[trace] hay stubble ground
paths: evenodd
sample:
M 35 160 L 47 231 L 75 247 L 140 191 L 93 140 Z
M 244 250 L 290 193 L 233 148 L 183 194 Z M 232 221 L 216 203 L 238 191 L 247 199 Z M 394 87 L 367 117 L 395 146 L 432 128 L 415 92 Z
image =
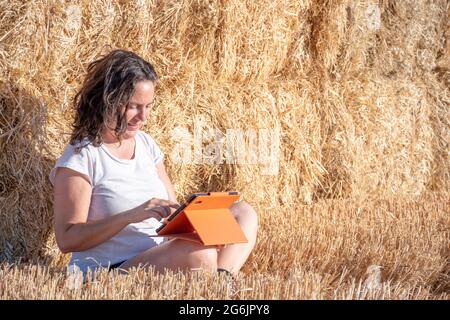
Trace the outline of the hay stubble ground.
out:
M 0 268 L 0 299 L 450 299 L 449 253 L 450 233 L 449 199 L 448 194 L 435 194 L 416 199 L 389 199 L 372 201 L 352 200 L 327 200 L 311 205 L 276 207 L 268 209 L 258 208 L 260 216 L 260 227 L 257 246 L 236 280 L 236 291 L 232 290 L 223 276 L 204 272 L 155 274 L 152 270 L 133 270 L 128 276 L 104 272 L 99 273 L 95 279 L 78 288 L 71 286 L 71 280 L 61 268 L 28 263 L 16 265 L 3 264 Z

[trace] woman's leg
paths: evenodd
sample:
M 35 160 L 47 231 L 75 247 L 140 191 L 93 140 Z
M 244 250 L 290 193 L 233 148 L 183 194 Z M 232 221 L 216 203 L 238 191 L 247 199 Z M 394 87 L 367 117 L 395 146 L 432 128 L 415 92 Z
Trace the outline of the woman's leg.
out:
M 246 243 L 227 245 L 221 249 L 218 255 L 218 259 L 217 264 L 219 268 L 225 269 L 235 274 L 239 271 L 249 256 L 255 245 L 256 241 L 258 221 L 256 212 L 251 205 L 244 201 L 234 203 L 230 208 L 231 211 L 244 233 L 248 240 L 248 243 Z
M 120 267 L 121 270 L 126 270 L 132 267 L 136 267 L 140 265 L 146 267 L 154 266 L 156 271 L 164 271 L 164 269 L 176 270 L 193 270 L 198 269 L 217 270 L 217 268 L 222 268 L 234 273 L 238 272 L 247 259 L 255 244 L 257 231 L 257 215 L 255 211 L 249 204 L 244 201 L 240 201 L 232 205 L 230 209 L 247 238 L 249 243 L 228 245 L 219 250 L 217 246 L 204 246 L 198 243 L 190 241 L 178 239 L 171 240 L 160 245 L 149 249 L 137 256 L 132 258 L 124 263 Z
M 202 244 L 190 241 L 178 239 L 174 239 L 157 246 L 149 249 L 139 255 L 132 258 L 121 265 L 119 270 L 126 270 L 132 267 L 139 267 L 137 266 L 149 267 L 153 266 L 157 272 L 162 272 L 166 269 L 177 271 L 186 271 L 198 269 L 217 270 L 217 259 L 218 251 L 216 246 L 203 246 Z

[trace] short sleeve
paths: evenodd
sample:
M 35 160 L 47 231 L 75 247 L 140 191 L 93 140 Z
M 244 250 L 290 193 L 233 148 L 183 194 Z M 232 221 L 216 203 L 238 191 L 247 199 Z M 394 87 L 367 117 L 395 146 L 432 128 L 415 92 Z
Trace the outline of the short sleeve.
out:
M 54 185 L 57 168 L 62 167 L 68 168 L 78 172 L 86 176 L 91 184 L 92 186 L 93 176 L 93 163 L 92 158 L 90 153 L 87 149 L 87 147 L 82 148 L 79 153 L 75 153 L 75 146 L 71 145 L 68 145 L 65 150 L 61 157 L 57 160 L 55 165 L 52 169 L 49 175 L 50 182 Z
M 151 136 L 143 132 L 141 132 L 141 136 L 148 151 L 150 155 L 153 160 L 153 164 L 156 166 L 159 162 L 163 160 L 164 156 L 164 154 Z

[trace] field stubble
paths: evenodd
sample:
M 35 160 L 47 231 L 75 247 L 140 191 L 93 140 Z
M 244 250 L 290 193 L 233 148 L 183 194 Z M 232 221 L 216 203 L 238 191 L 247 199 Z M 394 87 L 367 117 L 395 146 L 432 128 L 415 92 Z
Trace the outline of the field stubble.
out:
M 0 299 L 450 299 L 449 247 L 450 233 L 449 199 L 448 194 L 431 194 L 419 198 L 371 200 L 324 200 L 312 205 L 289 206 L 268 208 L 259 207 L 260 227 L 256 248 L 236 279 L 236 289 L 232 290 L 225 277 L 205 272 L 155 274 L 152 270 L 134 269 L 126 276 L 104 271 L 97 274 L 94 281 L 89 281 L 81 286 L 61 268 L 47 266 L 43 263 L 29 264 L 4 264 L 0 266 Z

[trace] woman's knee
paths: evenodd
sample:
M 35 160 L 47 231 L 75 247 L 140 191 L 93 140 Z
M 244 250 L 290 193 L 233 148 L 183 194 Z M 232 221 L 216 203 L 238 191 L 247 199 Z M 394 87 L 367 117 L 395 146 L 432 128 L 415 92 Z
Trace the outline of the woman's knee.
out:
M 248 220 L 253 221 L 256 227 L 258 221 L 258 217 L 256 212 L 254 208 L 247 202 L 243 200 L 242 201 L 234 203 L 230 208 L 231 211 L 236 219 L 246 218 L 244 220 Z
M 218 253 L 216 247 L 212 248 L 204 248 L 190 252 L 188 256 L 188 267 L 192 269 L 198 268 L 210 270 L 217 270 L 217 265 Z

